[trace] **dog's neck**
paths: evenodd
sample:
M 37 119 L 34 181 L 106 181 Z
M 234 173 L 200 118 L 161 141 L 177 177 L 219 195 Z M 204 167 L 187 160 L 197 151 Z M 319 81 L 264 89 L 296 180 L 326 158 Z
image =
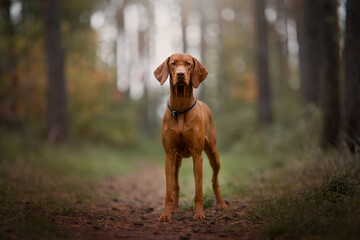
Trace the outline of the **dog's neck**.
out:
M 185 86 L 186 85 L 178 86 L 174 86 L 171 82 L 170 87 L 170 103 L 169 101 L 170 106 L 173 110 L 180 111 L 186 110 L 194 104 L 196 97 L 194 93 L 193 92 L 193 88 L 191 85 Z

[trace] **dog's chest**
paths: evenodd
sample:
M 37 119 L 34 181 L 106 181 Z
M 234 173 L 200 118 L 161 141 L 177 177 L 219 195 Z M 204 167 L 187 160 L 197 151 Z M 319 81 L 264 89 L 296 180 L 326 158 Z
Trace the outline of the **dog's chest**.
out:
M 194 140 L 198 139 L 199 132 L 198 125 L 194 124 L 190 119 L 186 119 L 186 115 L 180 115 L 176 117 L 175 117 L 165 124 L 164 129 L 164 135 L 166 140 L 169 140 L 175 144 L 173 145 L 185 147 L 190 146 L 192 145 Z
M 194 128 L 192 124 L 186 121 L 185 116 L 186 115 L 180 115 L 176 117 L 173 117 L 169 123 L 165 125 L 166 132 L 170 134 L 174 137 L 182 138 L 187 135 L 193 135 L 194 133 Z
M 194 139 L 195 133 L 192 128 L 188 126 L 184 123 L 180 124 L 176 127 L 172 126 L 168 128 L 165 132 L 165 140 L 167 145 L 171 151 L 176 153 L 183 157 L 190 157 L 191 155 L 191 149 L 193 148 L 194 144 Z

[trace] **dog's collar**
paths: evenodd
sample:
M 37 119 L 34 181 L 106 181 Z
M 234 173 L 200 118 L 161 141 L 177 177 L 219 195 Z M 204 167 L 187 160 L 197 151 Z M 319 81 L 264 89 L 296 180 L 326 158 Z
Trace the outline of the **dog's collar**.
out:
M 175 116 L 185 113 L 189 111 L 195 106 L 197 102 L 197 98 L 195 98 L 195 101 L 192 106 L 185 110 L 181 111 L 172 110 L 169 104 L 169 100 L 167 101 L 167 105 L 169 109 L 171 112 L 171 116 L 175 117 Z

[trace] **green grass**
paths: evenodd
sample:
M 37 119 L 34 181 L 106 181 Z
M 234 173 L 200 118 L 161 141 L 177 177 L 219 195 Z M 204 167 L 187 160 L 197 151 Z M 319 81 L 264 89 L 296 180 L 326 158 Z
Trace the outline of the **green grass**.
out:
M 359 156 L 354 156 L 346 152 L 332 152 L 331 155 L 324 153 L 317 159 L 316 163 L 303 159 L 303 172 L 294 172 L 295 169 L 283 170 L 283 176 L 270 179 L 268 183 L 264 187 L 260 196 L 257 196 L 254 204 L 248 213 L 248 218 L 256 221 L 259 225 L 257 231 L 258 237 L 265 239 L 269 238 L 286 239 L 312 238 L 321 239 L 357 239 L 360 235 L 360 160 Z M 286 181 L 280 184 L 279 181 Z
M 145 160 L 155 161 L 160 154 L 147 145 L 139 144 L 136 149 L 116 147 L 109 145 L 90 142 L 70 142 L 65 144 L 53 145 L 41 142 L 38 138 L 31 138 L 26 134 L 1 128 L 0 147 L 1 153 L 0 168 L 0 239 L 24 238 L 35 239 L 69 239 L 69 232 L 56 225 L 53 221 L 54 216 L 67 216 L 76 217 L 85 213 L 87 209 L 77 209 L 75 203 L 91 201 L 98 196 L 92 189 L 93 184 L 106 179 L 117 176 L 136 170 Z
M 250 107 L 230 111 L 218 119 L 218 137 L 221 166 L 219 177 L 220 189 L 225 199 L 237 199 L 246 200 L 250 206 L 248 215 L 239 217 L 253 222 L 251 230 L 256 238 L 269 239 L 357 239 L 360 234 L 360 208 L 360 161 L 359 156 L 353 155 L 345 151 L 336 150 L 325 153 L 318 147 L 319 126 L 320 118 L 318 110 L 311 108 L 301 111 L 289 108 L 289 112 L 282 112 L 273 125 L 262 129 L 253 121 L 255 113 Z M 133 146 L 118 146 L 95 141 L 71 142 L 59 145 L 50 145 L 28 134 L 0 128 L 0 239 L 22 238 L 26 236 L 37 239 L 65 239 L 71 237 L 67 231 L 57 226 L 52 220 L 56 216 L 77 216 L 86 214 L 86 209 L 76 209 L 73 203 L 91 201 L 99 194 L 92 191 L 92 184 L 136 170 L 147 160 L 163 168 L 165 155 L 160 143 L 160 137 L 153 141 L 138 142 Z M 194 185 L 192 158 L 183 160 L 179 178 L 180 184 L 180 208 L 186 212 L 193 209 Z M 204 153 L 204 208 L 214 207 L 214 196 L 211 186 L 212 170 Z
M 317 108 L 311 107 L 301 111 L 290 108 L 280 114 L 272 126 L 261 129 L 255 123 L 251 123 L 250 119 L 254 119 L 254 112 L 246 108 L 243 115 L 232 111 L 233 117 L 222 116 L 226 125 L 232 126 L 228 133 L 219 133 L 219 141 L 225 141 L 225 146 L 220 143 L 220 155 L 222 167 L 220 173 L 220 180 L 221 190 L 225 198 L 239 198 L 250 202 L 250 209 L 244 218 L 255 223 L 249 230 L 255 234 L 254 238 L 267 239 L 359 239 L 360 232 L 360 156 L 351 154 L 343 149 L 324 152 L 319 148 L 320 124 L 320 113 Z M 204 160 L 204 173 L 205 193 L 211 196 L 211 168 Z M 191 164 L 187 171 L 182 174 L 190 175 Z
M 302 159 L 308 157 L 313 160 L 317 158 L 319 154 L 317 149 L 318 137 L 320 134 L 319 122 L 320 118 L 318 110 L 311 108 L 302 110 L 290 108 L 291 115 L 285 117 L 286 113 L 282 113 L 272 126 L 265 128 L 260 128 L 254 120 L 256 113 L 253 106 L 246 106 L 248 107 L 234 108 L 230 111 L 225 111 L 221 118 L 217 119 L 218 143 L 218 148 L 220 157 L 221 167 L 219 175 L 219 182 L 221 191 L 224 198 L 240 198 L 246 200 L 252 199 L 257 192 L 262 189 L 264 184 L 271 178 L 275 179 L 282 175 L 284 171 L 291 169 L 301 170 L 305 167 L 302 163 Z M 192 158 L 188 159 L 183 159 L 179 179 L 181 191 L 180 196 L 187 201 L 193 198 L 194 194 L 194 183 Z M 204 194 L 213 197 L 211 185 L 212 174 L 212 170 L 208 161 L 205 153 L 203 153 L 204 161 L 203 167 L 204 175 Z M 278 192 L 282 182 L 276 182 L 270 189 Z M 297 181 L 293 177 L 297 175 L 291 175 L 291 181 Z
M 239 156 L 236 154 L 232 154 L 220 153 L 221 165 L 221 169 L 219 175 L 219 182 L 223 197 L 228 198 L 249 198 L 248 190 L 254 187 L 254 182 L 261 181 L 264 172 L 270 169 L 278 166 L 275 160 L 272 160 L 267 156 L 262 153 L 258 153 L 252 154 L 248 153 L 244 153 Z M 194 187 L 193 162 L 191 158 L 187 159 L 183 159 L 181 168 L 180 169 L 179 179 L 180 187 L 180 197 L 186 201 L 193 199 L 195 190 Z M 212 169 L 205 154 L 204 154 L 203 171 L 203 187 L 205 196 L 208 196 L 214 198 L 212 187 Z
M 238 134 L 234 145 L 229 145 L 227 154 L 220 154 L 222 162 L 221 178 L 225 187 L 222 191 L 230 196 L 250 200 L 250 209 L 244 219 L 253 221 L 255 225 L 249 230 L 255 233 L 254 238 L 267 239 L 359 239 L 360 232 L 360 156 L 351 154 L 343 149 L 324 152 L 319 146 L 319 137 L 321 133 L 320 121 L 321 117 L 319 110 L 313 107 L 300 111 L 287 106 L 285 111 L 279 113 L 275 122 L 272 126 L 261 129 L 249 121 L 251 112 L 245 112 L 244 119 L 237 119 L 238 123 L 231 122 L 232 117 L 227 119 L 227 124 L 233 126 L 232 131 Z M 244 126 L 250 128 L 245 131 Z
M 206 193 L 205 193 L 203 197 L 203 208 L 206 209 L 213 207 L 215 204 L 215 200 L 213 196 Z M 194 209 L 194 201 L 192 200 L 185 200 L 187 201 L 182 201 L 184 202 L 180 205 L 180 209 L 186 211 L 193 211 Z
M 0 239 L 24 238 L 28 239 L 47 239 L 51 238 L 62 239 L 68 239 L 68 235 L 67 231 L 56 225 L 52 220 L 53 217 L 58 216 L 75 216 L 79 213 L 74 209 L 58 202 L 40 201 L 35 199 L 31 201 L 11 200 L 5 196 L 0 201 L 1 206 L 0 215 L 1 226 L 0 229 Z

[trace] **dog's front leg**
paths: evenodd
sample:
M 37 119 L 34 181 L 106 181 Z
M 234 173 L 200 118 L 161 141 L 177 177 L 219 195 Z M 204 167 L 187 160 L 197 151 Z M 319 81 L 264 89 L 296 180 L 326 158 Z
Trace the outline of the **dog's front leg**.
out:
M 170 221 L 172 217 L 172 212 L 174 204 L 174 194 L 173 190 L 174 182 L 173 182 L 175 174 L 175 155 L 173 154 L 167 153 L 165 159 L 165 165 L 166 185 L 166 194 L 165 207 L 163 212 L 159 219 L 161 221 Z
M 203 209 L 203 191 L 202 187 L 203 177 L 203 158 L 201 153 L 197 154 L 193 154 L 193 168 L 195 179 L 195 204 L 194 215 L 193 219 L 196 220 L 204 220 L 205 218 L 204 212 Z

